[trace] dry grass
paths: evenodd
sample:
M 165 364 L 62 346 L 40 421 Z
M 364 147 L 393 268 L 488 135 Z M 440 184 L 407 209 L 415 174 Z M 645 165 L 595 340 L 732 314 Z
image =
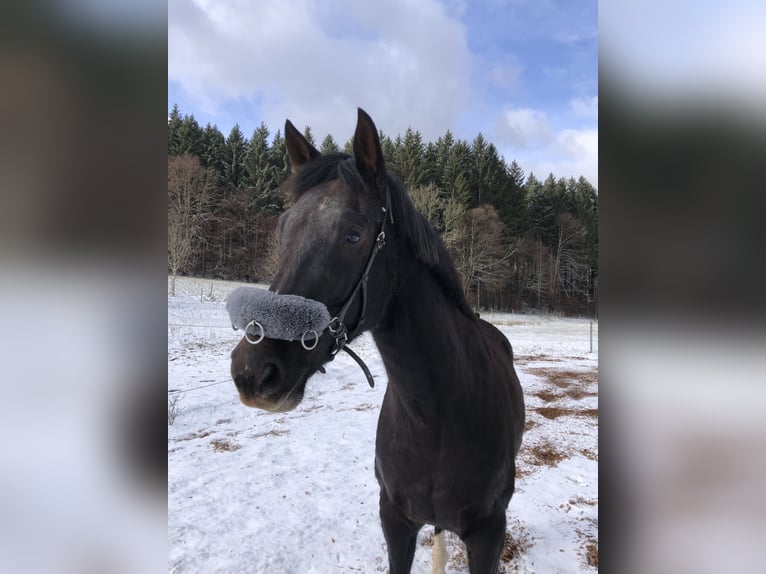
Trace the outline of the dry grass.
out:
M 579 400 L 587 396 L 598 396 L 598 394 L 596 393 L 584 391 L 580 389 L 576 388 L 568 388 L 565 392 L 566 395 L 576 400 Z
M 561 370 L 557 369 L 540 367 L 536 368 L 527 369 L 526 372 L 543 378 L 549 383 L 558 387 L 566 389 L 571 385 L 589 385 L 597 382 L 598 378 L 598 369 L 593 369 L 588 371 Z
M 539 354 L 537 355 L 518 355 L 514 357 L 514 364 L 525 365 L 531 362 L 563 362 L 564 359 L 551 357 L 546 355 Z
M 540 407 L 532 409 L 544 417 L 553 420 L 558 418 L 562 416 L 572 415 L 573 413 L 572 409 L 568 409 L 557 407 Z
M 311 413 L 319 410 L 323 410 L 326 406 L 319 404 L 315 404 L 311 406 L 305 406 L 307 407 L 301 409 L 301 413 L 306 414 Z
M 501 555 L 501 561 L 506 563 L 512 561 L 532 546 L 529 536 L 524 528 L 519 524 L 517 524 L 518 532 L 515 536 L 512 536 L 510 531 L 506 530 L 504 543 Z M 500 572 L 504 570 L 503 565 L 501 565 Z
M 369 411 L 375 409 L 376 407 L 375 405 L 367 403 L 364 403 L 364 404 L 353 407 L 346 409 L 341 409 L 339 410 L 346 411 L 352 410 L 357 411 Z
M 240 449 L 242 447 L 236 443 L 232 443 L 223 439 L 213 439 L 210 444 L 216 452 L 232 452 Z
M 598 546 L 595 542 L 591 541 L 586 545 L 585 550 L 585 558 L 588 564 L 597 568 L 598 568 Z
M 593 452 L 588 449 L 584 449 L 580 451 L 583 456 L 584 456 L 590 460 L 597 461 L 598 461 L 598 453 Z
M 530 431 L 533 427 L 539 426 L 539 423 L 531 419 L 526 419 L 524 427 L 524 431 L 526 432 Z
M 177 416 L 181 412 L 180 406 L 180 402 L 182 397 L 181 393 L 174 393 L 168 395 L 168 426 L 173 425 Z
M 533 470 L 525 465 L 522 465 L 520 459 L 516 459 L 515 473 L 514 475 L 516 479 L 520 479 L 533 473 Z
M 171 439 L 175 442 L 180 442 L 197 439 L 204 438 L 212 434 L 214 432 L 209 430 L 207 431 L 201 431 L 173 439 Z
M 569 454 L 559 450 L 549 442 L 542 443 L 542 444 L 530 446 L 523 451 L 530 464 L 538 466 L 546 466 L 553 467 L 557 466 L 560 461 L 569 458 Z
M 531 394 L 536 396 L 545 402 L 551 402 L 561 398 L 562 395 L 554 393 L 548 390 L 543 390 Z
M 588 409 L 578 409 L 554 407 L 537 407 L 539 408 L 531 408 L 544 417 L 553 420 L 563 416 L 578 416 L 583 417 L 598 418 L 598 408 Z
M 289 431 L 285 429 L 273 429 L 266 432 L 257 433 L 250 436 L 249 438 L 253 439 L 268 436 L 284 436 L 289 434 Z

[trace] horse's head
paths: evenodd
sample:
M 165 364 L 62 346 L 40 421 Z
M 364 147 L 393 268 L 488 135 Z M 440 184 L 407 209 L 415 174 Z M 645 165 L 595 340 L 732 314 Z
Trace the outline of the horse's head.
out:
M 336 336 L 328 330 L 320 336 L 313 349 L 308 350 L 299 342 L 266 338 L 256 345 L 243 338 L 232 353 L 231 373 L 243 404 L 277 412 L 293 410 L 302 400 L 307 380 L 330 359 L 338 344 L 338 329 L 347 331 L 351 339 L 360 330 L 372 327 L 380 320 L 393 283 L 391 249 L 382 249 L 378 256 L 379 235 L 385 226 L 388 197 L 388 182 L 376 126 L 361 108 L 353 141 L 354 157 L 341 154 L 321 155 L 288 120 L 285 127 L 285 141 L 293 172 L 282 188 L 293 197 L 294 203 L 279 219 L 279 253 L 278 268 L 270 289 L 280 295 L 293 294 L 324 303 L 333 318 L 341 318 L 330 325 Z M 368 269 L 370 280 L 360 289 L 361 279 Z M 364 326 L 359 324 L 364 314 Z

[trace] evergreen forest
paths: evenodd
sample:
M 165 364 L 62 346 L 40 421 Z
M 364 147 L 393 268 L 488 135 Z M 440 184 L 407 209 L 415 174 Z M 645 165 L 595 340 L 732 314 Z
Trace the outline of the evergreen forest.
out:
M 388 169 L 400 177 L 415 205 L 437 230 L 451 254 L 470 302 L 477 308 L 521 312 L 535 310 L 567 315 L 596 315 L 598 296 L 598 191 L 583 177 L 558 178 L 552 173 L 541 179 L 512 160 L 509 164 L 480 132 L 471 142 L 455 138 L 449 130 L 434 142 L 425 142 L 417 129 L 410 128 L 393 138 L 380 131 L 381 144 Z M 273 135 L 263 122 L 248 138 L 236 124 L 226 136 L 209 124 L 202 128 L 192 115 L 183 114 L 175 105 L 168 117 L 168 268 L 173 292 L 176 274 L 235 280 L 269 282 L 275 270 L 276 220 L 288 206 L 279 188 L 291 172 L 284 139 L 279 129 Z M 341 145 L 329 134 L 317 143 L 309 126 L 303 134 L 320 152 L 351 152 L 351 139 Z

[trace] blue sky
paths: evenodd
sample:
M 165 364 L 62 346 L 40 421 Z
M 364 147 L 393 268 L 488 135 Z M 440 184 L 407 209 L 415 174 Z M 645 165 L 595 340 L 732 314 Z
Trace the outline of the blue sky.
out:
M 412 126 L 431 142 L 450 129 L 456 137 L 472 140 L 479 131 L 495 144 L 508 162 L 515 158 L 524 169 L 542 179 L 551 171 L 558 177 L 585 175 L 597 187 L 597 114 L 598 20 L 596 0 L 489 0 L 478 2 L 458 0 L 393 0 L 385 2 L 360 2 L 356 0 L 297 0 L 265 1 L 229 0 L 170 0 L 168 7 L 168 109 L 176 102 L 184 113 L 192 113 L 201 124 L 216 124 L 225 136 L 236 122 L 248 138 L 262 120 L 273 132 L 283 128 L 286 117 L 299 126 L 310 125 L 318 142 L 329 132 L 342 145 L 353 133 L 357 106 L 363 107 L 385 133 L 394 136 Z

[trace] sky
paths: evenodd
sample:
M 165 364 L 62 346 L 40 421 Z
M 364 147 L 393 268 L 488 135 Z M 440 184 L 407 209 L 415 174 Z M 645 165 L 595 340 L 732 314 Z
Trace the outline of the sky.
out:
M 480 131 L 493 144 L 508 163 L 515 159 L 525 171 L 543 180 L 551 171 L 557 177 L 583 176 L 598 187 L 598 13 L 596 0 L 395 0 L 375 2 L 352 0 L 170 0 L 168 4 L 168 110 L 176 103 L 183 114 L 192 114 L 202 126 L 212 123 L 227 135 L 236 122 L 248 138 L 263 121 L 273 133 L 282 130 L 288 117 L 298 128 L 309 125 L 317 143 L 330 133 L 341 146 L 353 135 L 358 107 L 365 109 L 384 133 L 393 137 L 411 127 L 421 132 L 425 142 L 434 141 L 448 130 L 456 137 L 472 141 Z

